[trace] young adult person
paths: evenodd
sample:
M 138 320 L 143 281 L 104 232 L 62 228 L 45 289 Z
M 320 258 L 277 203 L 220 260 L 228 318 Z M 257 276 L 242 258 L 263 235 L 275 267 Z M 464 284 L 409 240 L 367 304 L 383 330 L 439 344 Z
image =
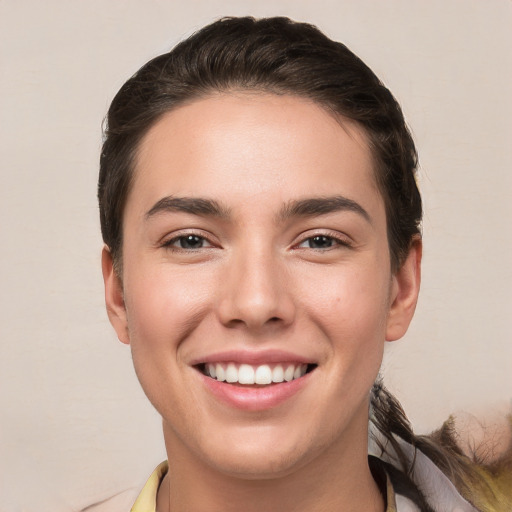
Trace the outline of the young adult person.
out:
M 314 27 L 284 19 L 227 18 L 215 22 L 141 68 L 118 92 L 108 112 L 99 183 L 100 217 L 105 244 L 102 260 L 108 314 L 120 340 L 131 345 L 135 369 L 144 391 L 162 417 L 168 461 L 157 468 L 134 505 L 133 512 L 262 510 L 281 511 L 506 510 L 505 466 L 477 467 L 454 443 L 447 426 L 432 438 L 414 436 L 398 404 L 377 379 L 385 342 L 403 337 L 413 316 L 420 285 L 422 204 L 415 179 L 416 150 L 397 101 L 367 66 L 344 46 L 327 38 Z

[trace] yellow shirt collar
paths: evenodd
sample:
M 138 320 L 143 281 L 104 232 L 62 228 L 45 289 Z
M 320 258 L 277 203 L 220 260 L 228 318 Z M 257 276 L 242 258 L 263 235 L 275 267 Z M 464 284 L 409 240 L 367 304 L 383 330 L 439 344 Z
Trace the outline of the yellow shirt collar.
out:
M 167 460 L 158 465 L 149 478 L 141 491 L 130 512 L 156 512 L 156 499 L 159 486 L 168 469 L 168 465 Z M 389 478 L 386 473 L 386 485 L 387 503 L 386 512 L 397 512 L 394 489 Z

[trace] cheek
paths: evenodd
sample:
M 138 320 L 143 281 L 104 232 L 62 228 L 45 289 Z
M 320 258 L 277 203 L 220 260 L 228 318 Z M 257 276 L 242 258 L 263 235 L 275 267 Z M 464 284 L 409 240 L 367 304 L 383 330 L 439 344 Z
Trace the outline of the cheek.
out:
M 133 364 L 138 378 L 147 396 L 155 408 L 161 412 L 174 409 L 183 410 L 180 392 L 171 393 L 170 390 L 180 390 L 179 376 L 184 366 L 182 362 L 182 343 L 188 336 L 204 315 L 205 305 L 208 301 L 207 288 L 198 286 L 196 282 L 186 278 L 179 270 L 171 272 L 163 265 L 150 268 L 140 263 L 125 284 L 125 301 Z
M 386 273 L 377 271 L 371 266 L 360 269 L 353 268 L 348 272 L 336 272 L 322 279 L 318 278 L 315 287 L 309 290 L 309 300 L 305 306 L 307 313 L 313 324 L 318 326 L 329 343 L 330 358 L 328 364 L 334 367 L 334 373 L 339 376 L 338 385 L 344 394 L 349 390 L 356 395 L 364 394 L 374 381 L 382 362 L 389 305 L 389 286 Z
M 125 301 L 127 313 L 129 335 L 134 357 L 143 352 L 149 360 L 155 360 L 158 364 L 162 362 L 161 356 L 163 352 L 177 351 L 181 343 L 202 319 L 208 309 L 208 305 L 211 300 L 211 291 L 213 284 L 207 278 L 202 278 L 199 271 L 197 278 L 191 279 L 190 273 L 180 269 L 174 269 L 171 273 L 164 264 L 149 269 L 142 264 L 137 266 L 137 274 L 131 273 L 132 279 L 125 283 Z M 179 353 L 173 355 L 173 359 L 179 359 Z
M 312 316 L 316 317 L 317 322 L 325 326 L 328 330 L 346 334 L 351 333 L 347 340 L 354 338 L 373 338 L 384 334 L 389 306 L 389 283 L 382 273 L 369 268 L 357 269 L 352 268 L 345 271 L 333 271 L 317 277 L 314 282 L 314 286 L 305 287 L 301 293 L 308 300 L 302 303 Z

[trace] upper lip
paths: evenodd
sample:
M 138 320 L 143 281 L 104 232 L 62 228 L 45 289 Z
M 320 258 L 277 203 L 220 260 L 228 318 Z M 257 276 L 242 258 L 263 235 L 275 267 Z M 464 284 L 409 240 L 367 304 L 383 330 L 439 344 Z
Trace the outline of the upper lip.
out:
M 238 350 L 229 350 L 206 355 L 201 357 L 194 358 L 190 363 L 191 366 L 202 364 L 232 362 L 242 364 L 261 365 L 259 364 L 286 363 L 316 364 L 316 362 L 310 358 L 295 354 L 291 352 L 280 350 L 260 350 L 256 351 Z

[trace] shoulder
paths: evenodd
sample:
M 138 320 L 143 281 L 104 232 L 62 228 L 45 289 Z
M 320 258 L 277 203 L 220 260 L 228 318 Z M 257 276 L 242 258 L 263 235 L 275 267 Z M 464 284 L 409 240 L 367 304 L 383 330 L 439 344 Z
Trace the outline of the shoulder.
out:
M 150 476 L 137 498 L 130 512 L 155 512 L 156 508 L 156 502 L 157 492 L 161 482 L 168 471 L 168 465 L 167 461 L 160 463 Z
M 392 483 L 397 497 L 404 496 L 418 505 L 420 510 L 440 510 L 510 512 L 512 508 L 512 424 L 509 416 L 504 423 L 488 419 L 484 422 L 468 415 L 459 415 L 448 419 L 440 429 L 427 436 L 413 436 L 410 443 L 393 434 L 393 442 L 381 443 L 382 451 L 378 454 Z

